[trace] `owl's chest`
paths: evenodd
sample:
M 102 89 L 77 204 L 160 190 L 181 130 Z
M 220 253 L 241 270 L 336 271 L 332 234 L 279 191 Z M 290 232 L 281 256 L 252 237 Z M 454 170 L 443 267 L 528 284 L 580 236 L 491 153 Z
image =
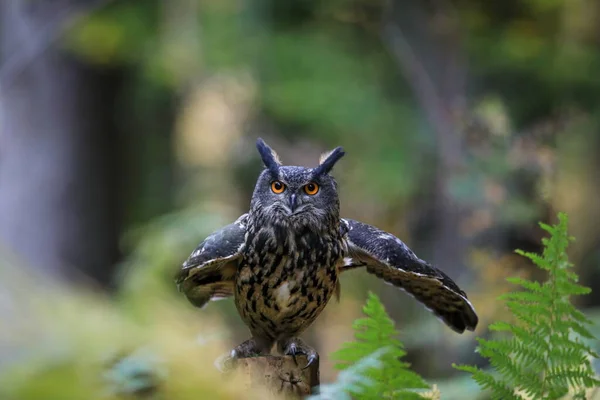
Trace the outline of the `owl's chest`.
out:
M 330 242 L 311 246 L 304 246 L 289 248 L 283 245 L 258 249 L 250 247 L 239 267 L 236 277 L 236 286 L 240 292 L 244 292 L 246 298 L 260 297 L 271 307 L 285 309 L 292 306 L 302 297 L 312 297 L 312 293 L 326 291 L 337 283 L 338 266 L 342 256 L 340 246 L 336 243 Z
M 254 281 L 259 282 L 268 281 L 275 283 L 282 279 L 294 279 L 309 285 L 308 280 L 313 280 L 326 270 L 331 269 L 342 256 L 342 241 L 336 229 L 331 232 L 317 232 L 306 230 L 298 232 L 291 230 L 287 231 L 279 227 L 263 226 L 251 231 L 247 234 L 242 264 L 239 270 L 238 278 L 245 282 Z
M 260 258 L 258 263 L 256 259 L 245 260 L 240 264 L 236 277 L 236 287 L 240 292 L 244 292 L 246 298 L 251 299 L 255 297 L 261 298 L 270 306 L 273 301 L 272 307 L 284 309 L 294 304 L 297 299 L 303 296 L 307 297 L 314 291 L 326 290 L 337 282 L 338 266 L 338 259 L 328 257 L 302 260 L 302 254 L 296 255 L 272 254 L 272 255 Z
M 299 330 L 304 321 L 310 323 L 325 306 L 336 289 L 338 278 L 338 265 L 342 258 L 341 244 L 334 238 L 327 235 L 313 235 L 292 237 L 282 241 L 273 239 L 274 236 L 259 232 L 255 238 L 247 243 L 245 255 L 237 271 L 235 290 L 236 305 L 240 314 L 252 330 L 266 330 L 276 335 L 278 331 Z

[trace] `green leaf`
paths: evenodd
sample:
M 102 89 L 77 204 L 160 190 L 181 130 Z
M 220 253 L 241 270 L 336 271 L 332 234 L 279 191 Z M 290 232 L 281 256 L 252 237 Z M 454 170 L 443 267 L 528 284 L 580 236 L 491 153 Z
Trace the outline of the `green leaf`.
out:
M 343 344 L 342 348 L 331 354 L 332 359 L 337 361 L 335 367 L 342 370 L 341 374 L 353 368 L 364 359 L 378 353 L 383 349 L 388 349 L 380 356 L 381 363 L 380 367 L 364 369 L 364 375 L 370 379 L 367 385 L 363 384 L 359 385 L 360 391 L 354 387 L 345 387 L 345 394 L 351 394 L 358 399 L 380 399 L 381 397 L 395 399 L 417 399 L 422 397 L 415 389 L 426 389 L 430 387 L 420 376 L 409 369 L 409 364 L 400 360 L 405 354 L 402 343 L 396 338 L 398 334 L 393 321 L 388 315 L 382 303 L 375 294 L 369 293 L 368 298 L 363 310 L 367 318 L 357 319 L 353 325 L 355 332 L 355 341 Z M 341 396 L 336 398 L 350 398 Z M 334 386 L 338 388 L 342 386 Z
M 506 304 L 518 323 L 496 322 L 489 326 L 491 331 L 508 332 L 509 339 L 478 339 L 479 345 L 476 351 L 488 359 L 493 371 L 483 371 L 474 366 L 452 365 L 456 369 L 469 373 L 482 389 L 489 391 L 492 399 L 522 399 L 517 393 L 523 393 L 530 397 L 548 400 L 558 399 L 569 393 L 585 393 L 585 389 L 598 385 L 590 359 L 598 357 L 589 346 L 582 344 L 579 338 L 594 340 L 594 336 L 586 327 L 591 321 L 569 301 L 569 296 L 590 294 L 590 289 L 577 284 L 578 275 L 568 269 L 573 266 L 568 260 L 566 249 L 572 239 L 567 232 L 567 215 L 559 212 L 557 225 L 539 224 L 543 229 L 550 233 L 550 238 L 543 238 L 544 249 L 541 255 L 517 249 L 517 253 L 529 259 L 541 269 L 547 271 L 548 275 L 546 282 L 540 283 L 517 277 L 507 278 L 509 282 L 520 286 L 524 291 L 508 293 L 498 298 Z

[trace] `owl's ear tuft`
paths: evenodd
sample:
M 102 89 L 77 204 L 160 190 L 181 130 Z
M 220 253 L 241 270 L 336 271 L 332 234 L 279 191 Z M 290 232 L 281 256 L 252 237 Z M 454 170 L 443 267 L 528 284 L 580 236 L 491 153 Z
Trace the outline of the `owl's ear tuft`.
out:
M 282 164 L 277 153 L 266 144 L 262 138 L 258 138 L 256 144 L 259 153 L 265 166 L 274 176 L 278 176 L 278 169 Z
M 342 147 L 337 147 L 329 152 L 321 155 L 319 162 L 319 166 L 315 170 L 315 175 L 319 175 L 329 173 L 337 161 L 343 157 L 345 153 Z

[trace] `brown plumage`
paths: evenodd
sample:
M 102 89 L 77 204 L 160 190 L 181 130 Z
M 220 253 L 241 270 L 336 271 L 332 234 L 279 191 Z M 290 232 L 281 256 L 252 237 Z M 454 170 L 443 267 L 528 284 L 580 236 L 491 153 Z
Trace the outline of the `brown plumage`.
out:
M 329 174 L 333 166 L 344 154 L 340 147 L 323 156 L 316 168 L 282 166 L 275 152 L 259 139 L 257 146 L 266 168 L 259 176 L 252 199 L 249 212 L 204 240 L 185 262 L 177 277 L 178 286 L 194 305 L 201 307 L 211 300 L 233 296 L 239 314 L 250 330 L 252 338 L 233 349 L 231 356 L 235 358 L 270 352 L 274 345 L 284 354 L 307 354 L 310 363 L 317 359 L 317 352 L 296 337 L 314 322 L 334 294 L 339 296 L 339 273 L 358 267 L 366 267 L 367 271 L 404 290 L 426 306 L 455 331 L 473 330 L 477 324 L 477 316 L 465 293 L 443 272 L 420 259 L 401 241 L 393 235 L 357 221 L 340 218 L 337 184 Z
M 339 228 L 339 221 L 330 220 L 321 230 L 310 229 L 301 221 L 276 220 L 269 221 L 262 209 L 253 209 L 249 216 L 243 261 L 239 264 L 238 273 L 235 279 L 235 304 L 243 320 L 250 329 L 252 336 L 274 343 L 279 340 L 286 340 L 299 334 L 313 322 L 323 309 L 333 294 L 338 283 L 338 270 L 342 263 L 342 240 Z

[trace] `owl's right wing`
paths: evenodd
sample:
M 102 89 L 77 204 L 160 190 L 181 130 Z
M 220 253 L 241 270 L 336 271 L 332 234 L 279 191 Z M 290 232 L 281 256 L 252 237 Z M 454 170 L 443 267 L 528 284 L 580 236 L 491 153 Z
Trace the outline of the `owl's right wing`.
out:
M 203 307 L 211 300 L 217 300 L 234 295 L 234 279 L 245 243 L 246 225 L 248 215 L 244 214 L 234 222 L 211 234 L 201 243 L 197 247 L 183 264 L 175 279 L 180 292 L 183 292 L 190 302 L 198 307 Z

